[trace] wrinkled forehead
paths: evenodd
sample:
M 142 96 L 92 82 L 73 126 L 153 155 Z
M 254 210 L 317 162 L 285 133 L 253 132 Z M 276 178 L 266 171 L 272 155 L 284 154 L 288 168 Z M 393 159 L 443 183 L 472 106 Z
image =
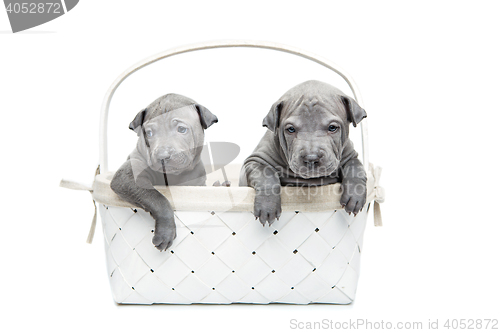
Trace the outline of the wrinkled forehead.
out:
M 334 123 L 342 124 L 343 122 L 342 118 L 337 115 L 324 111 L 318 111 L 313 114 L 309 113 L 297 113 L 283 120 L 282 124 L 284 128 L 288 125 L 294 126 L 303 131 L 314 131 L 325 128 Z
M 196 107 L 193 105 L 186 106 L 165 112 L 158 115 L 153 115 L 151 118 L 144 122 L 143 126 L 162 123 L 170 123 L 177 120 L 177 121 L 182 122 L 193 125 L 201 122 L 200 121 L 199 116 Z
M 308 124 L 313 123 L 320 123 L 334 121 L 338 121 L 343 122 L 347 120 L 347 116 L 345 108 L 341 99 L 336 96 L 331 97 L 317 96 L 307 97 L 303 96 L 297 100 L 285 104 L 284 116 L 282 119 Z

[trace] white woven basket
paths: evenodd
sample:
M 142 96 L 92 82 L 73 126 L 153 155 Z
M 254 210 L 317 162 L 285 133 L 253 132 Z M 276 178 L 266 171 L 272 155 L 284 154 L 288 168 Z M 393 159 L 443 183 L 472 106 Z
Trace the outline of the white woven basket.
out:
M 340 206 L 340 184 L 311 188 L 282 188 L 282 217 L 269 228 L 261 226 L 252 214 L 254 189 L 246 187 L 156 187 L 172 204 L 175 211 L 177 235 L 172 247 L 161 253 L 151 243 L 154 221 L 149 214 L 123 201 L 109 187 L 113 174 L 107 170 L 107 121 L 110 102 L 115 91 L 122 81 L 135 71 L 156 61 L 175 55 L 198 50 L 232 47 L 254 47 L 281 51 L 301 56 L 316 62 L 338 73 L 349 85 L 358 103 L 362 105 L 360 94 L 352 80 L 329 61 L 303 51 L 288 46 L 262 42 L 226 41 L 198 44 L 166 51 L 140 62 L 125 72 L 115 81 L 106 94 L 101 112 L 100 143 L 100 173 L 96 175 L 92 189 L 93 199 L 98 202 L 104 235 L 108 274 L 114 299 L 119 304 L 152 304 L 156 303 L 179 304 L 203 303 L 212 304 L 245 303 L 287 303 L 300 304 L 317 303 L 348 304 L 354 300 L 359 273 L 363 235 L 370 206 L 374 200 L 375 223 L 380 224 L 379 202 L 383 201 L 383 190 L 378 185 L 379 171 L 368 164 L 367 128 L 365 119 L 362 123 L 363 160 L 368 176 L 367 189 L 368 193 L 367 204 L 357 216 L 346 214 Z M 233 185 L 238 183 L 239 166 L 227 166 L 226 170 Z M 207 185 L 222 177 L 216 173 L 208 174 Z M 63 181 L 62 186 L 86 189 Z

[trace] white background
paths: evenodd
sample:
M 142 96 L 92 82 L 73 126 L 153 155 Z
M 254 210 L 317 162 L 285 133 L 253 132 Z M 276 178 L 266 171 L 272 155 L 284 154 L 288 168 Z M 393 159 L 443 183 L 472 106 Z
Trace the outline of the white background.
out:
M 11 34 L 6 12 L 0 9 L 0 70 L 2 229 L 0 233 L 1 269 L 2 331 L 88 332 L 92 330 L 121 332 L 234 331 L 288 331 L 291 319 L 306 321 L 364 319 L 374 322 L 422 321 L 426 328 L 429 319 L 435 320 L 499 318 L 499 239 L 500 235 L 498 166 L 500 69 L 499 20 L 500 7 L 496 1 L 415 1 L 252 1 L 245 4 L 234 1 L 109 1 L 83 0 L 67 15 L 23 33 Z M 106 275 L 100 223 L 92 246 L 85 243 L 94 208 L 89 193 L 73 191 L 57 187 L 63 176 L 90 182 L 98 161 L 98 125 L 100 104 L 108 87 L 121 72 L 142 59 L 171 47 L 215 39 L 248 39 L 272 41 L 298 47 L 330 59 L 351 74 L 361 90 L 369 120 L 371 161 L 384 168 L 381 182 L 388 195 L 382 209 L 385 227 L 375 228 L 370 217 L 366 231 L 357 297 L 353 305 L 267 306 L 118 306 L 113 302 Z M 242 146 L 240 161 L 252 150 L 265 130 L 259 126 L 272 103 L 292 86 L 307 79 L 321 79 L 348 91 L 332 73 L 302 59 L 271 51 L 239 49 L 200 52 L 165 61 L 134 75 L 118 89 L 110 111 L 110 169 L 116 169 L 134 147 L 135 135 L 126 128 L 135 114 L 161 94 L 174 91 L 191 97 L 217 115 L 221 121 L 207 131 L 207 141 L 230 140 Z

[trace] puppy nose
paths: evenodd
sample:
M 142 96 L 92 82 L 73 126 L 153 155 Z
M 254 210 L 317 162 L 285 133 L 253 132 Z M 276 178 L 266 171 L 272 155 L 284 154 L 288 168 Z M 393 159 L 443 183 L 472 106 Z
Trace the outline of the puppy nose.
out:
M 313 167 L 315 166 L 319 163 L 320 157 L 318 154 L 310 154 L 305 156 L 304 156 L 303 160 L 307 167 Z
M 161 162 L 161 160 L 169 160 L 171 157 L 175 152 L 176 151 L 172 148 L 167 148 L 159 150 L 156 157 L 157 157 L 158 162 Z

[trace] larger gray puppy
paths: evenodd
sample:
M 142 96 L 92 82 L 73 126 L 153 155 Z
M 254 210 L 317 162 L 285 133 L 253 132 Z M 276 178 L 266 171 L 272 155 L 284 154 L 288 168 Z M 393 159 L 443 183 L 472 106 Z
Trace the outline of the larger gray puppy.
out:
M 130 124 L 129 128 L 137 133 L 139 139 L 136 147 L 127 160 L 115 174 L 111 182 L 111 189 L 124 200 L 144 209 L 151 214 L 155 221 L 154 237 L 152 241 L 158 250 L 162 251 L 171 246 L 176 236 L 173 208 L 163 194 L 155 189 L 153 185 L 181 185 L 204 186 L 206 182 L 206 175 L 204 166 L 200 158 L 204 140 L 204 130 L 218 121 L 217 117 L 204 107 L 184 96 L 173 94 L 167 94 L 157 99 L 145 109 L 139 112 Z
M 366 202 L 366 174 L 349 137 L 349 124 L 357 125 L 366 115 L 365 111 L 352 99 L 333 86 L 317 81 L 308 81 L 294 87 L 284 94 L 272 107 L 262 124 L 269 129 L 251 155 L 245 160 L 240 177 L 240 185 L 252 186 L 256 191 L 254 206 L 254 214 L 264 226 L 266 221 L 270 224 L 281 215 L 281 186 L 317 186 L 341 182 L 342 193 L 340 202 L 348 213 L 358 213 Z

